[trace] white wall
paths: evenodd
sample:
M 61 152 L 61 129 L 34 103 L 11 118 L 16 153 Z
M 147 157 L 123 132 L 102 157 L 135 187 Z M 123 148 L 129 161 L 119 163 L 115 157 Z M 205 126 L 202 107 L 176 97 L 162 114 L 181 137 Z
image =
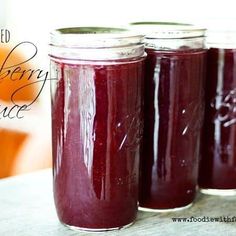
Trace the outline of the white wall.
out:
M 0 6 L 6 1 L 8 5 L 7 10 L 7 18 L 8 24 L 14 26 L 15 32 L 20 37 L 40 39 L 45 37 L 48 31 L 54 28 L 67 26 L 109 24 L 114 25 L 124 24 L 131 21 L 156 20 L 166 20 L 204 23 L 210 20 L 223 20 L 227 19 L 234 20 L 236 26 L 236 15 L 235 0 L 185 0 L 147 0 L 143 1 L 125 0 L 52 0 L 33 1 L 33 0 L 1 0 Z
M 34 0 L 1 0 L 0 5 L 1 11 L 6 1 L 7 7 L 5 14 L 8 27 L 12 28 L 12 37 L 16 40 L 31 40 L 43 47 L 45 52 L 41 51 L 41 53 L 46 55 L 46 47 L 50 30 L 60 27 L 84 25 L 110 25 L 115 26 L 125 24 L 132 21 L 143 21 L 147 20 L 158 21 L 179 21 L 205 24 L 210 21 L 217 25 L 222 22 L 227 20 L 228 24 L 236 27 L 236 13 L 235 0 L 182 0 L 143 0 L 145 1 L 132 0 L 46 0 L 38 1 Z

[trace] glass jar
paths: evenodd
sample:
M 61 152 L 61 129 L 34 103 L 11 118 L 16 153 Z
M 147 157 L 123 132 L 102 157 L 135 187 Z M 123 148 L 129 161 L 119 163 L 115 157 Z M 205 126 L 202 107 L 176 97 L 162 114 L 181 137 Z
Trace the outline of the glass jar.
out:
M 59 29 L 52 33 L 50 47 L 51 69 L 52 121 L 53 166 L 54 198 L 58 216 L 61 222 L 73 229 L 78 229 L 94 231 L 102 231 L 122 228 L 131 224 L 135 219 L 137 211 L 139 164 L 140 146 L 143 123 L 142 117 L 143 93 L 143 71 L 145 55 L 142 35 L 135 35 L 124 29 L 89 27 Z
M 201 188 L 201 192 L 208 194 L 225 195 L 236 195 L 236 30 L 232 31 L 209 30 L 207 38 L 207 46 L 209 47 L 207 61 L 207 77 L 206 90 L 207 88 L 206 100 L 205 119 L 204 123 L 202 149 L 202 156 L 200 164 L 199 181 L 199 187 Z
M 141 210 L 152 211 L 171 211 L 185 208 L 191 205 L 195 197 L 198 171 L 199 157 L 200 133 L 202 125 L 204 106 L 204 82 L 205 76 L 206 54 L 204 39 L 205 30 L 188 24 L 148 22 L 141 22 L 139 23 L 131 23 L 134 30 L 146 32 L 146 38 L 145 38 L 147 58 L 146 63 L 144 111 L 144 144 L 141 159 L 141 171 L 139 205 Z

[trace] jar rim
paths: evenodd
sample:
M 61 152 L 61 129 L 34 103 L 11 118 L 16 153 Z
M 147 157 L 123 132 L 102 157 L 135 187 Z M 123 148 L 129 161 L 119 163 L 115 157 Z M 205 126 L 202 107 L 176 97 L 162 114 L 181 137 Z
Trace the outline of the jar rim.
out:
M 54 46 L 68 47 L 73 48 L 100 48 L 119 47 L 138 44 L 142 43 L 144 38 L 144 34 L 138 34 L 129 30 L 125 28 L 99 27 L 95 26 L 90 27 L 85 26 L 81 27 L 77 27 L 61 28 L 55 30 L 50 33 L 50 44 Z
M 53 57 L 68 59 L 89 60 L 111 60 L 126 59 L 131 58 L 140 57 L 144 55 L 144 35 L 133 32 L 128 29 L 122 28 L 100 27 L 72 27 L 70 28 L 63 28 L 55 30 L 51 33 L 50 50 L 49 54 Z
M 211 47 L 230 49 L 235 49 L 236 47 L 236 30 L 234 29 L 211 29 L 207 30 L 207 44 L 210 48 Z
M 150 21 L 152 22 L 134 22 L 130 23 L 130 27 L 137 32 L 145 32 L 145 38 L 152 39 L 182 39 L 188 38 L 203 37 L 205 36 L 206 28 L 201 27 L 193 25 L 193 24 L 174 22 L 154 22 Z

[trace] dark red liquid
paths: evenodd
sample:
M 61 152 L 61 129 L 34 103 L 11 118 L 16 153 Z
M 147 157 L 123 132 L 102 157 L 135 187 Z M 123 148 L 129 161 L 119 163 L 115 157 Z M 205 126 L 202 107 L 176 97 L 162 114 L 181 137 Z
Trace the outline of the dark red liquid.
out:
M 54 194 L 57 211 L 60 221 L 68 225 L 92 229 L 105 229 L 124 226 L 134 221 L 137 211 L 140 143 L 142 135 L 142 103 L 143 63 L 143 59 L 132 63 L 124 62 L 120 64 L 102 65 L 83 64 L 77 65 L 61 64 L 52 62 L 52 66 L 56 67 L 58 71 L 58 81 L 56 87 L 52 86 L 52 119 L 53 155 Z
M 202 155 L 200 165 L 199 184 L 200 188 L 213 189 L 236 189 L 236 49 L 223 49 L 211 48 L 208 52 L 207 81 L 207 86 L 205 120 L 203 132 Z
M 195 51 L 191 50 L 167 52 L 166 53 L 152 50 L 147 50 L 145 86 L 145 109 L 144 132 L 144 147 L 142 155 L 141 171 L 141 185 L 139 201 L 141 207 L 157 209 L 168 209 L 186 206 L 192 202 L 195 196 L 195 190 L 197 179 L 199 152 L 200 136 L 200 132 L 204 107 L 204 86 L 205 60 L 206 54 L 204 50 Z

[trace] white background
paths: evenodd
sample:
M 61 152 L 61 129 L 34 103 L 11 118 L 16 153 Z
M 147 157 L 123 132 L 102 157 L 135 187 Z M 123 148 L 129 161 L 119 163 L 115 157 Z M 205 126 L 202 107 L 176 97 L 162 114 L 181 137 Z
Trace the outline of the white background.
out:
M 236 27 L 236 1 L 234 0 L 179 0 L 146 0 L 142 1 L 126 0 L 45 0 L 38 1 L 32 0 L 0 0 L 0 26 L 5 25 L 12 30 L 12 37 L 15 41 L 28 40 L 32 41 L 40 47 L 40 58 L 39 63 L 43 63 L 46 67 L 46 61 L 41 59 L 47 57 L 47 52 L 48 36 L 50 31 L 56 28 L 84 25 L 90 26 L 95 25 L 105 25 L 118 26 L 123 25 L 133 21 L 175 21 L 200 24 L 206 26 L 210 24 L 216 26 L 223 23 L 228 27 Z
M 236 25 L 236 0 L 177 0 L 146 0 L 142 1 L 126 0 L 54 0 L 43 0 L 39 1 L 31 0 L 1 0 L 0 5 L 1 12 L 3 9 L 4 1 L 7 2 L 5 12 L 6 23 L 14 28 L 15 37 L 30 38 L 37 40 L 41 40 L 45 38 L 50 30 L 60 27 L 84 25 L 113 25 L 113 26 L 125 24 L 132 21 L 181 21 L 185 22 L 207 24 L 210 20 L 214 24 L 218 24 L 226 20 L 232 25 Z

